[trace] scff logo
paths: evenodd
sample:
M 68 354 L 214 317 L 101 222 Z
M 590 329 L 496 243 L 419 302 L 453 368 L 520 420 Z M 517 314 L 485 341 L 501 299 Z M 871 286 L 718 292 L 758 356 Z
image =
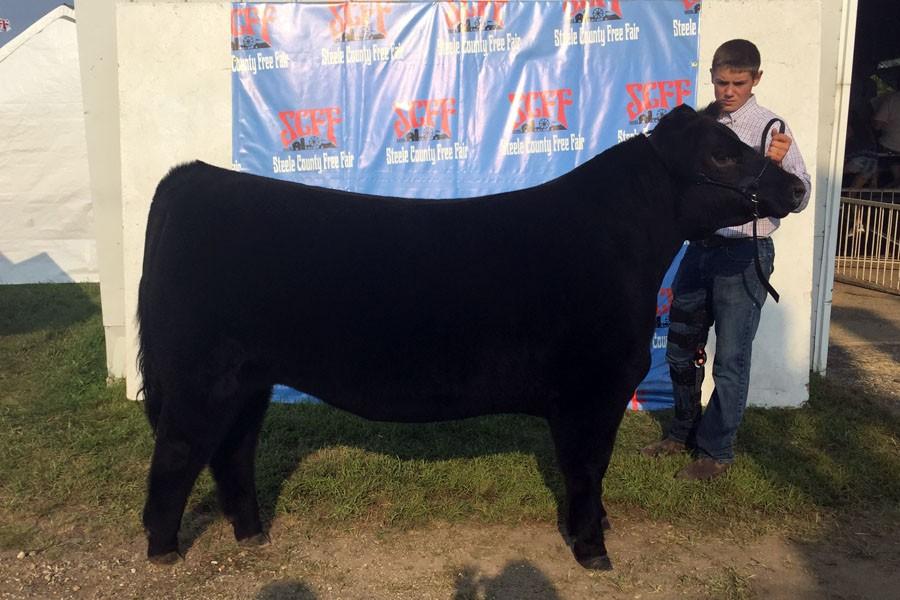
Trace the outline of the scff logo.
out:
M 685 14 L 695 14 L 700 13 L 702 1 L 700 0 L 683 0 L 684 10 Z
M 394 132 L 398 142 L 415 142 L 451 138 L 450 115 L 456 114 L 456 98 L 420 99 L 407 102 L 395 103 L 394 109 L 396 117 L 394 121 Z
M 516 120 L 513 127 L 513 133 L 521 133 L 541 131 L 564 130 L 568 128 L 565 108 L 573 104 L 571 88 L 564 88 L 554 90 L 533 91 L 520 94 L 516 93 L 509 93 L 509 100 L 517 110 Z
M 335 134 L 335 126 L 341 123 L 341 111 L 339 107 L 304 109 L 283 111 L 279 112 L 279 118 L 285 127 L 281 132 L 281 141 L 285 149 L 298 150 L 305 150 L 337 147 L 337 142 Z
M 628 114 L 631 123 L 646 123 L 658 121 L 669 109 L 683 103 L 685 98 L 691 95 L 690 80 L 683 79 L 679 80 L 658 81 L 641 83 L 630 83 L 625 86 L 631 100 L 626 107 Z M 655 118 L 652 113 L 657 110 Z
M 578 23 L 585 21 L 596 21 L 621 19 L 623 15 L 620 4 L 620 0 L 578 0 L 566 0 L 564 4 L 564 15 L 570 15 L 571 22 Z
M 271 48 L 270 25 L 276 20 L 276 7 L 267 4 L 261 17 L 255 6 L 251 6 L 231 9 L 231 17 L 232 51 L 258 48 Z
M 504 29 L 503 10 L 509 0 L 477 0 L 475 1 L 452 2 L 444 3 L 444 16 L 449 32 L 454 33 L 473 31 Z
M 657 316 L 662 316 L 667 314 L 670 312 L 673 299 L 673 293 L 671 287 L 666 288 L 662 288 L 658 290 L 657 307 Z
M 656 328 L 668 327 L 670 322 L 670 313 L 673 300 L 673 293 L 671 287 L 667 288 L 661 288 L 658 292 L 657 300 L 656 323 Z
M 346 2 L 340 5 L 329 7 L 333 17 L 329 23 L 330 32 L 334 41 L 348 41 L 382 39 L 386 37 L 387 33 L 385 21 L 385 15 L 393 11 L 389 3 L 381 2 Z

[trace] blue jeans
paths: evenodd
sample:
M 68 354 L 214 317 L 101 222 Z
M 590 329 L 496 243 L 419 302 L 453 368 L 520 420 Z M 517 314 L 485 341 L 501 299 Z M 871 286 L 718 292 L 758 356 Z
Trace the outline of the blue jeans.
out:
M 699 242 L 691 243 L 682 260 L 673 284 L 673 301 L 666 355 L 673 383 L 675 415 L 667 434 L 669 438 L 685 443 L 701 456 L 706 456 L 728 464 L 734 460 L 733 444 L 746 406 L 749 385 L 752 345 L 759 324 L 760 312 L 767 294 L 757 275 L 754 264 L 755 246 L 752 239 L 726 240 L 719 246 L 709 247 Z M 709 328 L 714 323 L 716 333 L 716 350 L 713 365 L 715 387 L 705 412 L 701 410 L 700 391 L 705 368 L 694 365 L 698 347 L 705 345 Z M 759 252 L 762 269 L 767 278 L 773 273 L 774 247 L 771 239 L 760 238 Z

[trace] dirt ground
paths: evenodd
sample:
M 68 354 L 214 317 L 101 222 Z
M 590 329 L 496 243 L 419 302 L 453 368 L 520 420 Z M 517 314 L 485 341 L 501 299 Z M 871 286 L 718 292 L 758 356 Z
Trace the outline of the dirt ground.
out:
M 894 412 L 900 413 L 900 297 L 841 283 L 835 283 L 830 332 L 827 377 L 851 381 L 865 389 L 874 391 L 873 397 L 878 397 Z
M 0 599 L 94 598 L 115 600 L 156 598 L 292 600 L 433 599 L 567 599 L 602 598 L 653 599 L 682 598 L 887 599 L 900 597 L 900 558 L 897 553 L 897 532 L 867 530 L 863 521 L 834 533 L 834 550 L 827 550 L 820 544 L 767 536 L 742 541 L 676 531 L 673 527 L 619 517 L 607 542 L 616 567 L 611 573 L 586 572 L 575 562 L 556 528 L 545 523 L 510 527 L 437 524 L 429 528 L 403 532 L 353 531 L 322 533 L 286 518 L 277 518 L 270 532 L 274 543 L 250 550 L 236 546 L 227 526 L 219 520 L 192 546 L 184 561 L 173 567 L 158 567 L 145 562 L 143 540 L 77 539 L 68 544 L 22 557 L 11 552 L 0 555 Z
M 235 545 L 228 526 L 219 517 L 192 543 L 184 561 L 171 568 L 147 564 L 143 539 L 118 539 L 69 527 L 57 531 L 58 546 L 0 552 L 0 599 L 153 599 L 157 598 L 290 600 L 473 599 L 665 599 L 669 598 L 876 599 L 900 598 L 900 531 L 877 529 L 862 515 L 850 522 L 826 524 L 818 540 L 791 539 L 781 534 L 758 536 L 692 533 L 630 515 L 612 515 L 614 527 L 607 544 L 616 569 L 607 573 L 586 572 L 575 561 L 555 525 L 545 523 L 510 526 L 439 524 L 409 531 L 381 531 L 374 528 L 335 532 L 287 517 L 277 517 L 270 532 L 272 544 L 254 549 Z M 895 411 L 900 409 L 900 298 L 838 284 L 833 311 L 829 377 L 843 378 L 873 390 Z

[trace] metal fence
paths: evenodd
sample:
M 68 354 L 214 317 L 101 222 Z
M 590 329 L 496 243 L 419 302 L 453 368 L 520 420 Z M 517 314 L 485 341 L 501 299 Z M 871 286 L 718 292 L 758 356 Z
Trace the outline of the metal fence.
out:
M 842 189 L 838 227 L 838 236 L 835 263 L 835 280 L 900 295 L 900 190 Z

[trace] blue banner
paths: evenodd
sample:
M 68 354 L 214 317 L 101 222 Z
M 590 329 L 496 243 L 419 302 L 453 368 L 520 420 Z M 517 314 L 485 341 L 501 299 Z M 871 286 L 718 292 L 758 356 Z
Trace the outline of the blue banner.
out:
M 432 199 L 470 197 L 530 187 L 562 175 L 612 145 L 650 130 L 667 111 L 681 103 L 696 104 L 699 0 L 484 0 L 443 2 L 234 3 L 231 21 L 233 113 L 233 160 L 235 169 L 309 184 L 371 194 Z M 671 407 L 671 390 L 664 356 L 674 264 L 665 279 L 659 296 L 658 327 L 652 343 L 653 367 L 632 401 L 634 409 Z M 300 396 L 292 390 L 277 389 L 275 400 L 292 401 Z

